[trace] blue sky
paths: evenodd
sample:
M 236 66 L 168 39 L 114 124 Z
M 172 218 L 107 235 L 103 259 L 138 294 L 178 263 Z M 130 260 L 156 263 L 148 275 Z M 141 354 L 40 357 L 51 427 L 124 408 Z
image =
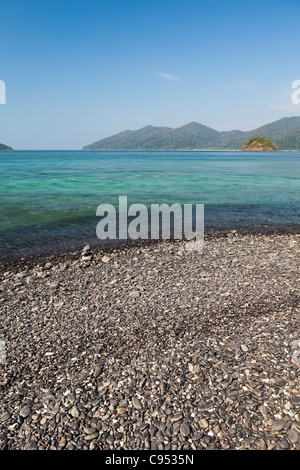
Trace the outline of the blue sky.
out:
M 126 129 L 136 129 L 149 124 L 161 126 L 179 127 L 193 120 L 220 130 L 240 129 L 249 130 L 285 116 L 300 115 L 300 106 L 291 103 L 291 85 L 294 80 L 300 80 L 300 0 L 245 1 L 235 0 L 163 0 L 157 1 L 135 0 L 0 0 L 1 30 L 0 80 L 5 81 L 7 89 L 7 103 L 0 106 L 0 141 L 19 149 L 78 149 L 94 141 Z

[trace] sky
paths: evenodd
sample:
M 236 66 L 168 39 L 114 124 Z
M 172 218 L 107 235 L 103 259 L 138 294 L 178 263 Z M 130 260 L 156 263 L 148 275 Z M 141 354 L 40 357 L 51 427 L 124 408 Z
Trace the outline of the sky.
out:
M 292 103 L 292 82 L 300 79 L 300 4 L 299 0 L 155 0 L 0 0 L 0 79 L 6 83 L 6 104 L 0 104 L 0 142 L 21 150 L 81 149 L 85 145 L 127 129 L 134 130 L 147 125 L 176 127 L 195 121 L 220 131 L 233 129 L 250 130 L 283 117 L 300 115 L 300 106 Z

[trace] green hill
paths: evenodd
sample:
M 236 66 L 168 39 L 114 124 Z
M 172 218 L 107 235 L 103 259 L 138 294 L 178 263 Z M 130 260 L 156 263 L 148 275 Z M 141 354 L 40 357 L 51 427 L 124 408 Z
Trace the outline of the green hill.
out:
M 6 145 L 2 144 L 0 144 L 0 150 L 14 150 L 12 148 Z
M 246 142 L 244 144 L 242 150 L 247 151 L 275 151 L 277 150 L 277 146 L 269 139 L 261 136 L 257 136 L 250 139 Z
M 279 150 L 300 150 L 300 116 L 298 117 L 284 118 L 248 132 L 237 130 L 219 132 L 211 128 L 196 122 L 192 122 L 181 127 L 177 128 L 146 126 L 141 129 L 132 131 L 127 130 L 112 136 L 97 141 L 82 148 L 88 150 L 182 150 L 205 149 L 236 150 L 241 149 L 245 141 L 257 136 L 261 136 L 269 139 L 276 144 Z
M 300 130 L 289 133 L 276 141 L 279 148 L 287 150 L 299 150 L 300 148 Z

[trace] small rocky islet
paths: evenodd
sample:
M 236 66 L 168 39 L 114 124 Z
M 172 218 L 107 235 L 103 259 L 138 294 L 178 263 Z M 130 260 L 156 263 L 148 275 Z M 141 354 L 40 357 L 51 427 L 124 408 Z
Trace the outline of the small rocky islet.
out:
M 261 136 L 257 136 L 250 139 L 246 142 L 245 142 L 243 146 L 242 151 L 256 151 L 260 152 L 264 151 L 268 152 L 272 151 L 276 151 L 278 150 L 276 144 L 269 139 Z
M 205 241 L 203 254 L 186 250 L 184 242 L 163 242 L 147 246 L 120 247 L 109 252 L 91 249 L 88 245 L 74 258 L 25 266 L 18 271 L 7 267 L 1 278 L 1 320 L 0 339 L 6 344 L 6 362 L 0 368 L 0 449 L 87 449 L 207 450 L 222 449 L 295 449 L 300 450 L 300 377 L 299 283 L 300 235 L 243 235 L 233 232 L 224 237 Z

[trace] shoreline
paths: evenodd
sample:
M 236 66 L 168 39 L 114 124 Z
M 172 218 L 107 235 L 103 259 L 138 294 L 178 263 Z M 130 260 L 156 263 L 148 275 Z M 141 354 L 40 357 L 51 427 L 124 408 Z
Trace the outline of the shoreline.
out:
M 232 232 L 226 236 L 212 237 L 205 242 L 203 255 L 185 250 L 183 241 L 167 241 L 146 246 L 124 247 L 106 254 L 86 249 L 75 259 L 63 260 L 56 264 L 51 261 L 15 272 L 8 271 L 2 279 L 0 306 L 1 323 L 0 338 L 6 344 L 6 363 L 0 366 L 0 449 L 19 450 L 24 449 L 145 450 L 285 449 L 300 450 L 300 368 L 295 344 L 299 342 L 299 284 L 300 234 L 242 235 Z
M 95 151 L 102 152 L 100 151 L 109 152 L 248 152 L 254 152 L 250 150 L 236 149 L 220 149 L 216 148 L 216 149 L 212 148 L 204 149 L 131 149 L 133 150 L 125 149 L 114 149 L 116 150 L 108 149 L 86 149 L 82 148 L 81 151 Z M 283 152 L 300 152 L 300 149 L 294 150 L 289 150 L 279 149 L 276 151 Z M 262 151 L 257 151 L 260 152 Z
M 56 264 L 79 258 L 85 245 L 89 245 L 93 253 L 109 253 L 132 247 L 139 247 L 150 246 L 165 242 L 161 239 L 157 240 L 137 240 L 133 241 L 127 240 L 118 240 L 110 242 L 106 242 L 95 244 L 83 241 L 81 249 L 72 247 L 68 249 L 61 249 L 55 252 L 51 251 L 47 251 L 34 255 L 24 255 L 24 253 L 4 261 L 0 259 L 0 277 L 6 270 L 11 270 L 15 272 L 22 269 L 30 268 L 40 263 L 45 263 L 50 260 L 51 262 Z M 214 238 L 225 238 L 234 234 L 238 236 L 253 235 L 251 236 L 270 235 L 274 236 L 279 235 L 294 235 L 300 233 L 300 225 L 286 227 L 286 225 L 270 226 L 255 225 L 247 228 L 243 227 L 237 227 L 236 229 L 209 227 L 205 228 L 205 242 Z M 176 244 L 179 240 L 166 240 Z

